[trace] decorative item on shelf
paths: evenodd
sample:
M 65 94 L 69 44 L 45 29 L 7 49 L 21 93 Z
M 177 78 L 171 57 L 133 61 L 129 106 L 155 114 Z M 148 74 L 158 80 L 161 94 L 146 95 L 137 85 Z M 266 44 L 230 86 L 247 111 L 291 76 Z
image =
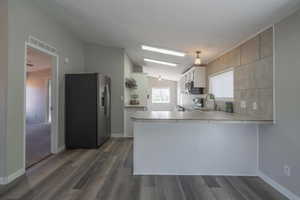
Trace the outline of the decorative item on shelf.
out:
M 139 105 L 140 103 L 138 99 L 140 97 L 136 94 L 130 95 L 131 99 L 130 100 L 130 105 Z
M 126 78 L 125 84 L 126 88 L 132 89 L 136 89 L 138 87 L 135 79 L 131 78 Z
M 201 52 L 202 51 L 197 51 L 196 53 L 197 55 L 196 56 L 195 63 L 193 64 L 197 65 L 201 65 L 202 63 L 200 56 Z
M 215 110 L 217 110 L 217 106 L 215 96 L 212 94 L 207 94 L 205 100 L 205 106 L 210 109 Z
M 225 112 L 232 113 L 234 112 L 234 107 L 233 109 L 234 105 L 233 107 L 233 102 L 225 102 Z

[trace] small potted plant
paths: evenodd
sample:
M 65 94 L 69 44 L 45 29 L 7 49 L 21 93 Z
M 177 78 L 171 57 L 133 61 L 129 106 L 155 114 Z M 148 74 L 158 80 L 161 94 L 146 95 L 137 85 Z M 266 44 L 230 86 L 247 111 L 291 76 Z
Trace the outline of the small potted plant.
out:
M 125 84 L 126 88 L 132 89 L 136 89 L 137 88 L 137 84 L 135 79 L 131 78 L 126 78 Z

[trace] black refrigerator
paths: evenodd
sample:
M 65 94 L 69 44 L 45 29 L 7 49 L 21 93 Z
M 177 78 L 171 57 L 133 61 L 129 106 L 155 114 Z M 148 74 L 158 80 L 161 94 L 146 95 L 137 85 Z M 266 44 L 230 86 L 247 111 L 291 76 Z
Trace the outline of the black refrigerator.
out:
M 66 148 L 97 148 L 104 143 L 111 137 L 111 97 L 110 77 L 96 73 L 81 73 L 79 74 L 66 74 L 65 77 L 65 133 Z

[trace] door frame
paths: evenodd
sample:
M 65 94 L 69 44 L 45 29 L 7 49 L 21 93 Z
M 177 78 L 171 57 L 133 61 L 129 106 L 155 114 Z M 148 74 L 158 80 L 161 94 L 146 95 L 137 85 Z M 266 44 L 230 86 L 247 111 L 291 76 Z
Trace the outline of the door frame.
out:
M 52 86 L 51 90 L 52 96 L 52 108 L 51 135 L 51 153 L 55 154 L 59 152 L 58 139 L 58 134 L 59 130 L 58 126 L 59 112 L 58 114 L 59 100 L 59 55 L 46 49 L 39 46 L 26 41 L 25 43 L 24 76 L 24 91 L 23 96 L 24 100 L 23 109 L 23 124 L 24 122 L 23 128 L 24 126 L 23 135 L 23 145 L 24 145 L 23 149 L 24 153 L 23 158 L 23 165 L 25 170 L 26 168 L 26 92 L 27 70 L 27 50 L 28 48 L 32 48 L 38 50 L 51 56 L 55 62 L 53 63 L 51 73 L 52 71 Z

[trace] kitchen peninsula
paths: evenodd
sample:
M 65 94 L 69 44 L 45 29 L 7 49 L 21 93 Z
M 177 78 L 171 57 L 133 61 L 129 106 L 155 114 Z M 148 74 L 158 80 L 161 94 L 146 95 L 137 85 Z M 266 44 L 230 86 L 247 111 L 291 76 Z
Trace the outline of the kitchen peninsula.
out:
M 240 114 L 235 114 L 213 111 L 200 111 L 182 112 L 156 111 L 148 112 L 137 112 L 131 117 L 134 121 L 134 174 L 139 175 L 143 174 L 148 175 L 248 175 L 246 176 L 256 175 L 258 166 L 258 124 L 272 124 L 273 121 L 258 117 L 247 116 Z

